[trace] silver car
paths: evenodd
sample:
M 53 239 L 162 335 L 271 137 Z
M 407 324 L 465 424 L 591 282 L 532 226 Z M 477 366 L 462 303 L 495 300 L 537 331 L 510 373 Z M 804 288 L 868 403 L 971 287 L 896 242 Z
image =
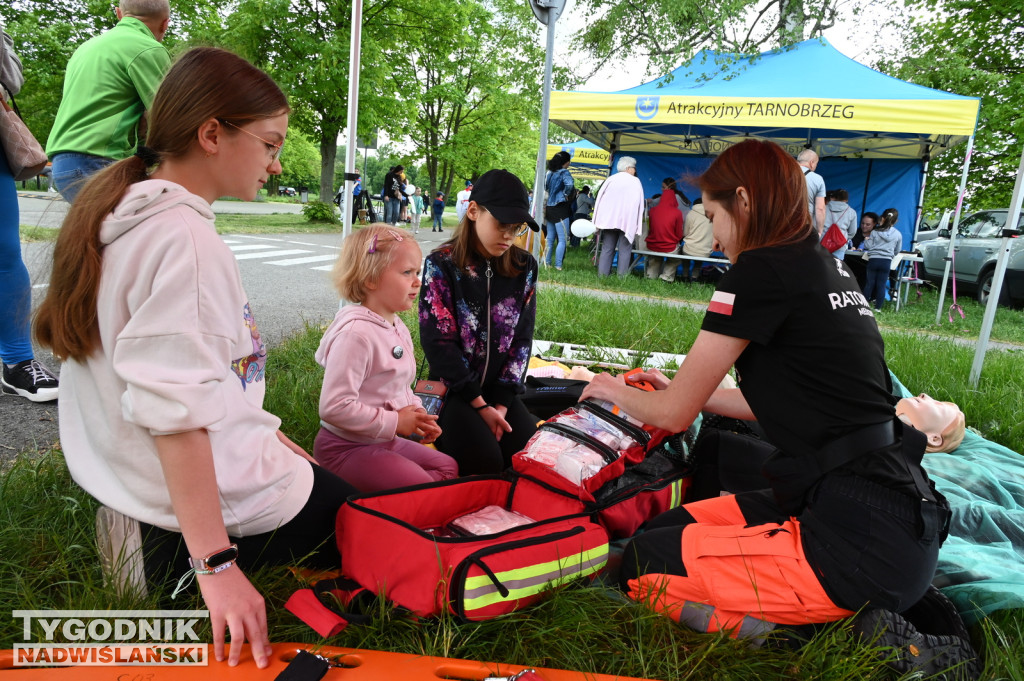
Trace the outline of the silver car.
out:
M 986 304 L 990 292 L 1003 229 L 1006 225 L 1009 210 L 986 210 L 977 212 L 963 218 L 960 222 L 954 248 L 953 269 L 958 287 L 974 293 L 979 303 Z M 1024 303 L 1024 238 L 1011 239 L 1008 266 L 1003 288 L 1009 302 L 1017 304 Z M 940 230 L 938 238 L 917 245 L 916 250 L 923 256 L 924 278 L 941 284 L 949 245 L 949 230 Z M 1024 212 L 1019 217 L 1016 227 L 1018 231 L 1024 229 Z

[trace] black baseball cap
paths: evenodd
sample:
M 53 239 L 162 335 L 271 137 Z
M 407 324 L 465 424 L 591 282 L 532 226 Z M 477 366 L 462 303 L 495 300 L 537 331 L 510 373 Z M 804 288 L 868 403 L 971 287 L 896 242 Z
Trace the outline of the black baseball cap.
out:
M 517 224 L 526 223 L 533 231 L 539 231 L 539 226 L 529 212 L 529 201 L 527 189 L 518 177 L 504 169 L 492 169 L 480 176 L 473 186 L 469 199 L 487 210 L 502 224 Z

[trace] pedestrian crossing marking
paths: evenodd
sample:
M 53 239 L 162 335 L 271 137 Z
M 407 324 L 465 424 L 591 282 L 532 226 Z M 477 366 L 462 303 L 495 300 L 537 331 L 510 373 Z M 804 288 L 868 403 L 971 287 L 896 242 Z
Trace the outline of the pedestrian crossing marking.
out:
M 329 254 L 325 255 L 319 255 L 281 260 L 269 261 L 265 264 L 284 266 L 298 265 L 319 262 L 333 261 L 337 259 L 337 255 L 333 254 Z
M 308 250 L 296 249 L 290 250 L 281 250 L 261 251 L 238 254 L 235 255 L 236 260 L 243 260 L 259 258 L 277 257 L 304 253 L 308 253 Z
M 229 249 L 233 252 L 256 250 L 264 250 L 273 249 L 279 247 L 265 244 L 245 244 L 243 245 L 229 245 Z

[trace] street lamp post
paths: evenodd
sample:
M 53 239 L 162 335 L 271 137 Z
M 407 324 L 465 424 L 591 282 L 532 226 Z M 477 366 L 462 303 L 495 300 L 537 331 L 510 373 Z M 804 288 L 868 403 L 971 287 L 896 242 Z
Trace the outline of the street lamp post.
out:
M 549 109 L 552 75 L 555 28 L 556 23 L 566 4 L 566 0 L 530 0 L 531 7 L 538 20 L 547 27 L 547 35 L 540 138 L 533 196 L 533 215 L 539 224 L 544 224 L 544 185 L 546 154 L 548 141 Z M 533 235 L 533 244 L 532 251 L 535 257 L 540 258 L 540 241 L 539 235 Z

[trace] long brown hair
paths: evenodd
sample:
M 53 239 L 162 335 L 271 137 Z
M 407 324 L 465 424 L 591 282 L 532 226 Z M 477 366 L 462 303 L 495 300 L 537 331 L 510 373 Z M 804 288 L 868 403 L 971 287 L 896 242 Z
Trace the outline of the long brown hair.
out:
M 461 270 L 470 264 L 473 259 L 489 259 L 481 253 L 483 247 L 476 234 L 476 228 L 475 221 L 469 218 L 468 212 L 456 227 L 452 237 L 435 249 L 435 252 L 450 249 L 453 262 Z M 512 244 L 501 256 L 491 258 L 493 269 L 498 275 L 508 277 L 516 277 L 523 271 L 529 259 L 529 253 L 516 244 Z
M 99 235 L 103 221 L 117 206 L 130 186 L 146 179 L 149 165 L 158 164 L 161 159 L 184 157 L 197 142 L 197 129 L 212 118 L 238 125 L 283 114 L 289 110 L 286 96 L 269 76 L 233 53 L 215 48 L 204 47 L 186 51 L 173 65 L 161 83 L 149 112 L 147 151 L 115 163 L 91 177 L 80 192 L 64 221 L 54 249 L 53 266 L 48 292 L 35 317 L 35 335 L 40 344 L 50 347 L 58 358 L 83 360 L 99 346 L 97 322 L 97 298 L 101 276 L 103 247 Z M 233 128 L 225 125 L 225 134 L 234 134 Z
M 809 236 L 812 230 L 807 204 L 807 190 L 805 180 L 797 162 L 778 145 L 770 141 L 750 139 L 731 147 L 718 157 L 698 181 L 701 190 L 707 197 L 720 203 L 742 229 L 738 236 L 737 251 L 798 242 Z M 749 222 L 745 225 L 740 225 L 736 201 L 738 187 L 744 187 L 747 191 L 749 203 Z

